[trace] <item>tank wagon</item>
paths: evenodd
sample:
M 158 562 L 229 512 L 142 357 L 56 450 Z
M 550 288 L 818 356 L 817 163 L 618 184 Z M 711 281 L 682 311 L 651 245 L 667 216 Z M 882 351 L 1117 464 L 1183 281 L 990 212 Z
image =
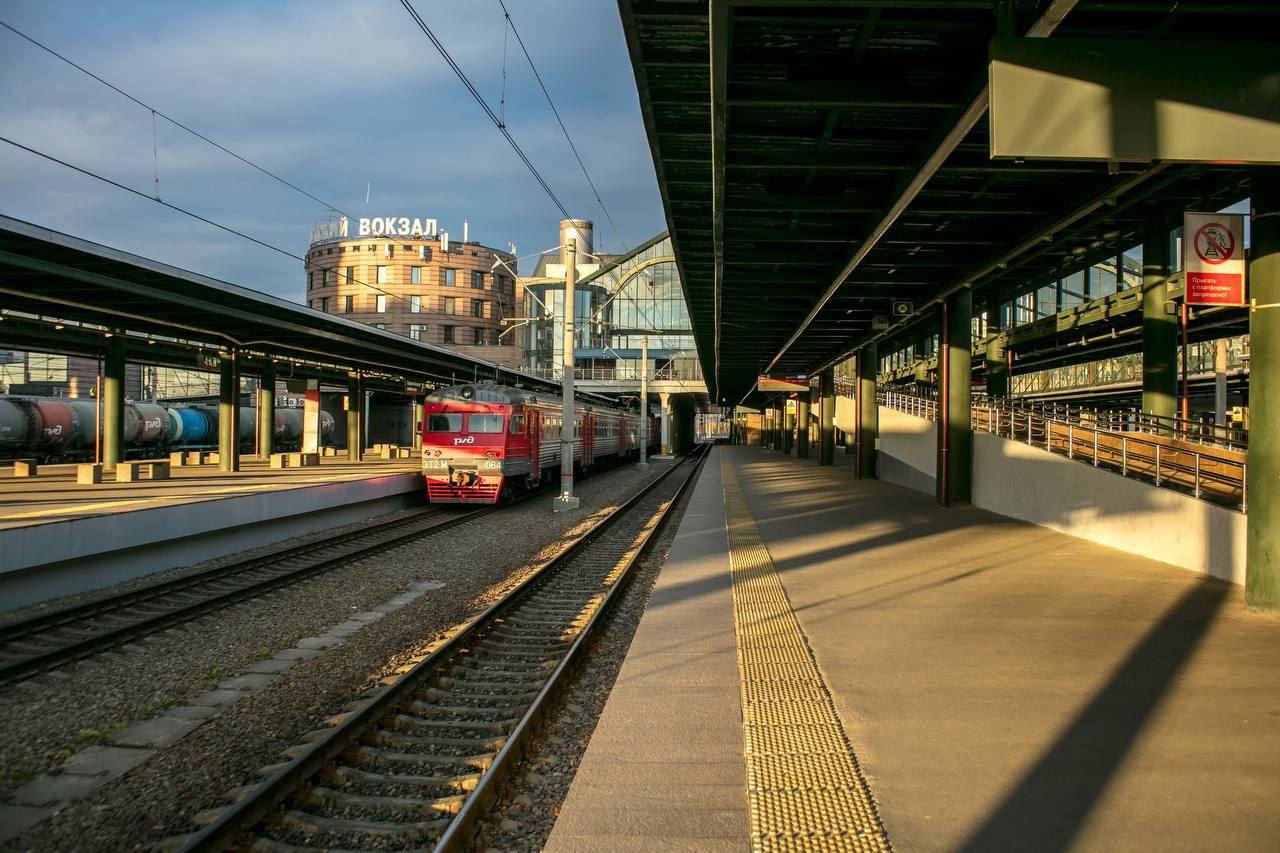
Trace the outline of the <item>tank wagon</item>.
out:
M 534 487 L 558 475 L 561 454 L 560 433 L 562 409 L 561 397 L 490 383 L 477 383 L 446 388 L 427 396 L 422 426 L 422 466 L 428 501 L 436 503 L 492 504 Z M 579 403 L 575 407 L 574 468 L 583 471 L 639 456 L 640 413 L 622 408 Z M 658 435 L 657 420 L 651 417 L 648 432 L 650 448 L 655 447 Z
M 0 396 L 0 458 L 36 458 L 45 462 L 76 461 L 93 458 L 97 428 L 97 402 L 91 399 L 17 396 Z M 126 458 L 160 457 L 171 450 L 217 449 L 219 409 L 212 405 L 190 405 L 168 406 L 144 402 L 125 402 L 122 439 Z M 276 408 L 274 419 L 274 441 L 281 450 L 299 448 L 302 438 L 302 411 L 295 409 Z M 256 433 L 256 409 L 241 406 L 239 438 L 242 447 L 252 448 Z M 332 440 L 335 422 L 330 412 L 320 411 L 321 440 Z

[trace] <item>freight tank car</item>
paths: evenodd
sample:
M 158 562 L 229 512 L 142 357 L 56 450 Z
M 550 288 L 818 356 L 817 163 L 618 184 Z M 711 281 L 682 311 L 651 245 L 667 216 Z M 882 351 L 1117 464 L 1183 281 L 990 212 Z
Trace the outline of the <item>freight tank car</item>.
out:
M 532 488 L 556 476 L 560 466 L 561 397 L 488 383 L 455 386 L 432 394 L 426 400 L 422 427 L 423 473 L 428 499 L 434 503 L 493 503 Z M 587 470 L 639 455 L 640 414 L 622 408 L 579 403 L 575 408 L 573 451 L 575 470 Z M 657 447 L 657 422 L 651 418 L 648 431 L 650 447 Z

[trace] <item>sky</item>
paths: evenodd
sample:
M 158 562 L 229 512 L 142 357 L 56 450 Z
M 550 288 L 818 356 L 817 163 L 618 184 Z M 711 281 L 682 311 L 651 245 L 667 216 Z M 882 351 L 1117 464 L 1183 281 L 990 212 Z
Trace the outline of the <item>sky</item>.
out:
M 514 241 L 521 256 L 555 246 L 560 213 L 397 0 L 239 2 L 113 2 L 5 0 L 0 18 L 132 95 L 352 216 L 432 217 L 457 240 L 468 219 L 471 239 L 500 248 Z M 508 9 L 617 227 L 616 235 L 587 184 L 495 0 L 414 0 L 415 7 L 496 113 L 502 96 L 505 35 L 505 124 L 573 216 L 594 220 L 596 247 L 613 252 L 635 245 L 666 228 L 616 4 L 602 0 L 506 0 Z M 305 254 L 311 226 L 333 214 L 327 209 L 167 122 L 0 27 L 0 134 L 299 255 Z M 0 213 L 287 299 L 303 301 L 306 283 L 300 262 L 0 142 Z

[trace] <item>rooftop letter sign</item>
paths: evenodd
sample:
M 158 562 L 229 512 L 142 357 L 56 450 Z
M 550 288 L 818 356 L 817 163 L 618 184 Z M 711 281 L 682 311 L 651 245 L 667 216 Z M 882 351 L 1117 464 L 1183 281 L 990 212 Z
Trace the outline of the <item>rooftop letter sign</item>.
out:
M 1185 298 L 1188 305 L 1245 305 L 1246 265 L 1244 254 L 1244 214 L 1230 214 L 1187 212 L 1184 219 L 1183 266 L 1185 277 Z
M 1245 164 L 1280 164 L 1280 70 L 1274 45 L 1234 41 L 1227 45 L 1212 45 L 1202 42 L 1013 38 L 1000 37 L 990 43 L 989 85 L 992 157 L 1124 161 L 1231 162 Z

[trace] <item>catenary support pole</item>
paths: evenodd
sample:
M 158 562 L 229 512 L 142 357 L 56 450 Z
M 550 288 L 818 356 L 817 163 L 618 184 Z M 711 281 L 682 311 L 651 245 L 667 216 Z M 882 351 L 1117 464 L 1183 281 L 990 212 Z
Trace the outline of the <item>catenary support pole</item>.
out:
M 939 366 L 940 393 L 939 398 L 937 481 L 937 500 L 943 506 L 965 505 L 971 503 L 972 456 L 971 405 L 972 293 L 967 289 L 950 296 L 943 302 Z
M 239 470 L 239 434 L 240 424 L 238 351 L 233 349 L 222 358 L 220 367 L 219 404 L 219 470 L 225 472 L 234 472 Z
M 819 441 L 819 450 L 818 459 L 819 465 L 832 465 L 834 461 L 835 439 L 834 413 L 835 407 L 834 372 L 833 367 L 827 367 L 820 375 Z
M 641 395 L 639 437 L 640 442 L 638 467 L 643 470 L 648 468 L 647 454 L 648 434 L 648 377 L 649 373 L 648 340 L 648 335 L 644 334 L 641 338 Z
M 557 512 L 575 510 L 579 505 L 579 499 L 574 496 L 574 465 L 575 461 L 574 442 L 576 415 L 574 400 L 574 361 L 576 300 L 575 296 L 577 248 L 575 238 L 567 238 L 561 251 L 565 269 L 565 279 L 563 319 L 562 394 L 562 417 L 560 443 L 561 461 L 560 495 L 553 500 L 553 510 Z
M 1251 355 L 1249 384 L 1250 426 L 1247 480 L 1247 544 L 1246 599 L 1249 608 L 1273 612 L 1280 611 L 1280 504 L 1280 306 L 1280 269 L 1280 168 L 1256 168 L 1251 171 L 1252 241 L 1249 268 L 1249 297 L 1261 307 L 1250 313 L 1250 347 Z
M 796 431 L 796 457 L 802 459 L 807 459 L 809 455 L 809 437 L 810 403 L 811 390 L 806 390 L 797 396 Z
M 346 435 L 348 460 L 352 462 L 361 462 L 363 449 L 364 410 L 364 389 L 361 374 L 357 371 L 348 377 L 348 386 L 347 431 Z
M 102 386 L 102 462 L 104 471 L 114 471 L 118 462 L 123 458 L 124 387 L 125 383 L 127 349 L 124 335 L 117 333 L 107 340 L 107 345 Z
M 855 442 L 855 461 L 854 476 L 858 479 L 875 479 L 877 475 L 878 408 L 876 398 L 877 346 L 869 343 L 856 353 Z
M 1142 408 L 1144 412 L 1164 418 L 1171 418 L 1176 414 L 1177 386 L 1176 356 L 1177 352 L 1177 330 L 1174 307 L 1168 300 L 1167 280 L 1171 272 L 1171 255 L 1169 230 L 1163 220 L 1152 220 L 1145 225 L 1143 231 L 1142 327 L 1143 377 Z
M 269 363 L 261 370 L 257 392 L 258 411 L 257 432 L 257 453 L 260 458 L 266 459 L 273 453 L 275 392 L 276 373 L 274 364 Z

